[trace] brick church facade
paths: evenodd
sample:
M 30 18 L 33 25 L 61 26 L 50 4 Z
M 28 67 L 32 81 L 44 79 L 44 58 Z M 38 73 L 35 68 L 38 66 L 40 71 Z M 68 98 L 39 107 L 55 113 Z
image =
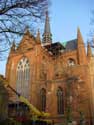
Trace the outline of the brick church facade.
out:
M 92 54 L 91 48 L 89 42 L 87 47 L 87 51 L 86 53 L 86 49 L 79 27 L 77 30 L 77 38 L 73 40 L 71 40 L 65 43 L 56 42 L 52 42 L 52 35 L 50 29 L 49 19 L 48 14 L 46 14 L 45 25 L 43 36 L 42 40 L 41 41 L 39 29 L 36 36 L 36 37 L 31 34 L 28 29 L 25 32 L 21 41 L 17 47 L 14 42 L 12 46 L 8 57 L 8 58 L 6 66 L 6 77 L 9 82 L 10 85 L 15 89 L 23 96 L 27 98 L 30 102 L 31 103 L 41 111 L 49 112 L 56 123 L 57 122 L 65 122 L 66 118 L 73 121 L 77 121 L 79 124 L 82 114 L 84 118 L 84 120 L 88 125 L 93 123 L 93 119 L 92 121 L 94 114 L 93 115 L 94 110 L 93 103 L 94 98 L 94 94 L 93 89 L 94 85 L 94 60 Z M 10 99 L 11 102 L 15 102 L 20 101 L 16 96 L 16 95 L 12 93 Z

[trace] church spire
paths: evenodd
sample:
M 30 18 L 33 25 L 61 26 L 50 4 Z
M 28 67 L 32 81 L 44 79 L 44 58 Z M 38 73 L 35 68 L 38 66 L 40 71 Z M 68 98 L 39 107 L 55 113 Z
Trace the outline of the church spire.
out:
M 50 25 L 49 21 L 48 10 L 46 13 L 46 17 L 44 30 L 43 37 L 43 42 L 42 40 L 43 44 L 44 45 L 51 44 L 52 42 L 52 35 L 50 29 Z
M 37 41 L 37 43 L 41 43 L 40 32 L 38 28 L 36 39 Z
M 88 41 L 87 50 L 87 55 L 88 57 L 92 57 L 92 52 L 91 47 L 89 42 Z

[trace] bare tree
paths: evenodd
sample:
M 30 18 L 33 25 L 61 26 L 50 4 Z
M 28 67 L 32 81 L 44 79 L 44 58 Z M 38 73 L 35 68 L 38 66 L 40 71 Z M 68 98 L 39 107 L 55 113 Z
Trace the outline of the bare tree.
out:
M 94 49 L 94 10 L 91 10 L 90 25 L 90 30 L 88 36 L 89 36 L 89 40 L 91 44 L 91 48 L 92 46 Z
M 0 123 L 3 119 L 4 121 L 8 116 L 8 101 L 9 97 L 8 99 L 9 95 L 8 97 L 8 92 L 5 86 L 6 81 L 7 82 L 3 76 L 1 74 L 0 77 L 0 109 L 1 107 L 0 112 Z
M 33 23 L 33 27 L 37 25 L 35 24 L 38 23 L 43 17 L 45 12 L 48 8 L 48 2 L 49 4 L 48 0 L 0 0 L 0 55 L 9 49 L 10 46 L 12 41 L 14 40 L 11 40 L 17 38 L 17 36 L 22 35 L 24 32 L 25 27 L 28 26 L 32 29 L 30 30 L 35 29 L 31 27 Z

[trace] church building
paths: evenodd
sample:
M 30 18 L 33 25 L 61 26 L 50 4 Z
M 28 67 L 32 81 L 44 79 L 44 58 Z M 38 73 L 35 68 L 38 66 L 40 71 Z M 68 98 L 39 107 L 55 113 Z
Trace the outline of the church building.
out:
M 76 39 L 71 40 L 66 42 L 67 43 L 58 42 L 54 42 L 52 39 L 52 34 L 50 29 L 50 25 L 48 13 L 46 13 L 44 32 L 41 40 L 39 29 L 36 36 L 32 35 L 28 28 L 24 33 L 23 37 L 18 46 L 15 45 L 14 41 L 7 60 L 6 69 L 6 77 L 10 84 L 12 88 L 13 88 L 20 94 L 29 100 L 30 103 L 34 105 L 37 109 L 41 111 L 48 112 L 51 114 L 51 118 L 56 122 L 62 122 L 60 123 L 66 122 L 66 119 L 72 121 L 70 120 L 75 121 L 78 123 L 82 120 L 81 119 L 82 114 L 84 118 L 84 122 L 88 125 L 89 125 L 93 124 L 94 114 L 94 90 L 93 92 L 94 84 L 94 57 L 93 57 L 91 48 L 89 42 L 87 47 L 85 46 L 79 27 L 77 30 L 77 35 Z M 16 103 L 20 102 L 19 98 L 10 90 L 9 90 L 11 94 L 10 95 L 10 102 L 8 103 Z

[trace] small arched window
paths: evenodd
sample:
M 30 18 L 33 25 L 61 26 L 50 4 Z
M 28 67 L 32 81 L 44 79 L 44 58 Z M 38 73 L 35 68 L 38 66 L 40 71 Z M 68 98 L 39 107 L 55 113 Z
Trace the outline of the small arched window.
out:
M 57 110 L 58 114 L 64 114 L 64 103 L 63 92 L 62 88 L 59 87 L 57 91 Z
M 18 92 L 22 95 L 27 98 L 29 98 L 29 91 L 30 85 L 29 87 L 30 83 L 29 85 L 30 79 L 30 67 L 29 60 L 25 57 L 23 58 L 19 61 L 19 62 L 17 66 L 17 79 L 16 84 L 17 92 Z
M 75 60 L 71 58 L 69 59 L 68 60 L 68 66 L 72 66 L 75 65 Z
M 40 91 L 40 97 L 41 107 L 41 111 L 44 111 L 45 113 L 46 109 L 46 91 L 43 87 Z

